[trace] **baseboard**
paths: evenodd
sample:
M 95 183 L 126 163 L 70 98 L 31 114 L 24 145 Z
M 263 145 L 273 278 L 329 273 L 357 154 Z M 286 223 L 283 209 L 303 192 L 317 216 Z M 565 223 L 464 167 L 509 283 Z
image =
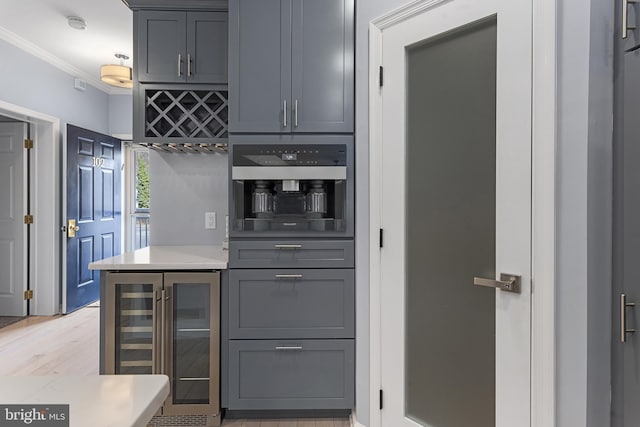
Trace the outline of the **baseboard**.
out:
M 367 427 L 357 421 L 356 417 L 355 412 L 352 412 L 349 418 L 351 427 Z

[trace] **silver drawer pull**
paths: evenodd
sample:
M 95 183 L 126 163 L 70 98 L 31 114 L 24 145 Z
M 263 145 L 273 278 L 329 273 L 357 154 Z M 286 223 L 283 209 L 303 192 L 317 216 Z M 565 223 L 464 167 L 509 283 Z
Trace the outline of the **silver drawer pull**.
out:
M 276 345 L 275 350 L 280 351 L 298 351 L 303 349 L 303 347 L 301 346 L 277 346 Z
M 303 278 L 303 275 L 301 274 L 277 274 L 276 273 L 275 278 L 280 279 L 299 279 Z
M 273 248 L 280 249 L 301 249 L 303 245 L 299 244 L 277 244 L 273 246 L 275 247 Z

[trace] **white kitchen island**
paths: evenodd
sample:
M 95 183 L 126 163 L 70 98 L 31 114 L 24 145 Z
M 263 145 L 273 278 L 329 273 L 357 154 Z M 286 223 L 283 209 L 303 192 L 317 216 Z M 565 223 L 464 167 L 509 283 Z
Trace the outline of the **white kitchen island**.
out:
M 162 405 L 169 393 L 169 378 L 165 375 L 100 375 L 98 376 L 24 376 L 0 377 L 0 405 L 24 405 L 26 411 L 29 406 L 69 404 L 69 427 L 145 427 L 149 421 Z M 0 426 L 5 418 L 0 413 Z
M 181 246 L 152 246 L 91 263 L 88 268 L 100 271 L 100 373 L 137 374 L 165 373 L 169 376 L 170 386 L 169 396 L 149 424 L 154 425 L 194 425 L 219 426 L 221 422 L 220 403 L 220 284 L 221 272 L 227 269 L 227 250 L 213 245 Z

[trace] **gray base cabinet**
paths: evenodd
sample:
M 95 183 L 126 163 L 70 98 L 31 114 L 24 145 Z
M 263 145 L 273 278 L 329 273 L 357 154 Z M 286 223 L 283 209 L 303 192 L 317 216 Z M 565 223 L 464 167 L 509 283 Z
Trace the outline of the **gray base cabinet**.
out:
M 248 133 L 352 133 L 354 128 L 354 0 L 229 0 L 229 40 L 230 132 Z
M 229 373 L 230 377 L 229 400 L 229 407 L 235 409 L 271 410 L 276 409 L 351 409 L 354 404 L 354 340 L 231 340 L 229 347 Z
M 219 319 L 220 293 L 219 272 L 153 273 L 126 273 L 108 272 L 105 276 L 105 297 L 102 309 L 106 312 L 104 343 L 105 374 L 165 374 L 169 376 L 171 391 L 161 410 L 161 415 L 216 415 L 220 413 L 219 396 L 219 344 L 220 336 Z
M 355 399 L 354 389 L 355 299 L 352 240 L 256 240 L 231 240 L 228 280 L 224 298 L 228 301 L 228 310 L 224 313 L 226 322 L 227 350 L 224 360 L 227 365 L 228 385 L 225 390 L 225 401 L 229 410 L 337 410 L 352 409 Z
M 227 84 L 227 12 L 144 10 L 135 12 L 135 27 L 134 34 L 136 50 L 134 56 L 137 82 Z

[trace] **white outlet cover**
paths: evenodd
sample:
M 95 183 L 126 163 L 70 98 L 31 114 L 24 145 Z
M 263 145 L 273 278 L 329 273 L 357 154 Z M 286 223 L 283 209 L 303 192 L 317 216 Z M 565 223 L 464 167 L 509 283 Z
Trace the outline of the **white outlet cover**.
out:
M 216 213 L 214 212 L 205 212 L 205 229 L 216 229 Z

